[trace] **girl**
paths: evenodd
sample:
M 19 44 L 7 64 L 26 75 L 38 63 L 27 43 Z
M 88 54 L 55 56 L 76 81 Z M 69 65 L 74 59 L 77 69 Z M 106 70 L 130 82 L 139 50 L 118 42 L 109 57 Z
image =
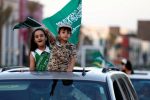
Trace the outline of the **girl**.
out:
M 30 71 L 45 71 L 47 70 L 47 66 L 50 54 L 49 43 L 48 39 L 48 35 L 43 28 L 37 28 L 37 29 L 33 31 L 31 39 L 30 53 L 29 58 L 30 56 L 29 60 L 30 59 L 29 63 L 30 61 Z
M 58 32 L 58 37 L 57 37 L 55 42 L 52 46 L 52 52 L 48 65 L 48 70 L 51 71 L 69 71 L 67 72 L 73 71 L 74 63 L 75 65 L 76 51 L 76 47 L 72 44 L 68 42 L 69 37 L 70 39 L 72 28 L 70 26 L 66 25 L 63 25 L 59 27 Z

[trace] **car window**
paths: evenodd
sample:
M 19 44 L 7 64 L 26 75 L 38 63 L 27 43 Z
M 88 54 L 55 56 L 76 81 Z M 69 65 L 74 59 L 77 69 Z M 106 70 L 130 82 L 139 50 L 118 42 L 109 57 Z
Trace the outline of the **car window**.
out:
M 21 80 L 13 80 L 0 81 L 0 96 L 2 100 L 108 100 L 108 95 L 106 91 L 106 84 L 102 82 L 89 81 L 85 81 L 65 80 L 46 80 L 42 79 L 44 80 L 25 80 L 27 81 Z
M 119 78 L 118 81 L 123 91 L 122 92 L 124 93 L 125 97 L 127 100 L 131 100 L 130 96 L 129 92 L 130 93 L 125 83 L 122 78 Z
M 135 89 L 134 91 L 134 87 L 130 84 L 132 84 L 127 77 L 124 77 L 123 79 L 126 84 L 129 84 L 127 86 L 129 90 L 130 94 L 130 97 L 133 97 L 131 98 L 137 100 L 138 99 Z
M 116 99 L 117 100 L 123 100 L 123 98 L 120 90 L 118 84 L 116 80 L 114 80 L 113 83 L 114 91 Z
M 111 75 L 111 79 L 113 80 L 114 93 L 115 93 L 116 100 L 137 100 L 138 99 L 135 91 L 132 85 L 131 84 L 131 83 L 128 78 L 124 75 L 113 75 L 112 77 Z
M 138 95 L 139 99 L 140 100 L 149 100 L 150 98 L 150 80 L 149 79 L 145 80 L 147 79 L 131 79 L 131 80 Z

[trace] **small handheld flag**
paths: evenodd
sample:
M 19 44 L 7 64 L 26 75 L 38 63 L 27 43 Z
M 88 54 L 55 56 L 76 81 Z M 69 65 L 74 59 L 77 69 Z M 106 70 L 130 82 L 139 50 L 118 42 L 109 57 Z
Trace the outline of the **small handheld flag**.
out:
M 13 27 L 13 31 L 15 29 L 25 28 L 38 27 L 42 26 L 39 22 L 32 18 L 31 17 L 27 17 L 25 21 L 18 24 Z

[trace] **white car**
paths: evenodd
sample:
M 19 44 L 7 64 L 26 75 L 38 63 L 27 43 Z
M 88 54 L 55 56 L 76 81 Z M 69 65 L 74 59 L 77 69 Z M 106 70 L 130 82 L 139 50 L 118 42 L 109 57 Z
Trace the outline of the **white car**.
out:
M 150 100 L 150 71 L 134 71 L 135 74 L 129 75 L 129 76 L 131 80 L 138 95 L 139 99 L 140 100 Z
M 123 72 L 119 71 L 115 68 L 96 68 L 92 67 L 90 68 L 75 68 L 73 72 L 44 72 L 14 71 L 7 71 L 7 70 L 0 73 L 0 100 L 138 100 L 137 94 L 136 93 L 129 78 Z
M 4 67 L 0 69 L 0 72 L 20 72 L 18 71 L 22 72 L 29 71 L 29 67 L 23 66 L 12 66 L 8 67 Z

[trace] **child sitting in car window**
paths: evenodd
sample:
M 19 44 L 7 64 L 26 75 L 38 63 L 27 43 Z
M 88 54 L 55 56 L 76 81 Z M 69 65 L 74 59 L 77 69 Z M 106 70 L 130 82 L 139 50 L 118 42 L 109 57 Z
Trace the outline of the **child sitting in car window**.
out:
M 48 65 L 48 70 L 51 71 L 66 71 L 68 72 L 73 71 L 73 68 L 75 64 L 76 56 L 76 46 L 70 43 L 69 43 L 68 39 L 70 38 L 72 30 L 72 27 L 68 25 L 64 25 L 66 24 L 59 26 L 58 31 L 58 35 L 55 42 L 52 46 L 52 49 L 50 59 Z
M 45 71 L 47 70 L 47 66 L 49 59 L 50 53 L 49 44 L 48 35 L 44 29 L 42 28 L 37 28 L 37 29 L 33 31 L 31 39 L 30 52 L 29 57 L 29 61 L 30 71 Z

